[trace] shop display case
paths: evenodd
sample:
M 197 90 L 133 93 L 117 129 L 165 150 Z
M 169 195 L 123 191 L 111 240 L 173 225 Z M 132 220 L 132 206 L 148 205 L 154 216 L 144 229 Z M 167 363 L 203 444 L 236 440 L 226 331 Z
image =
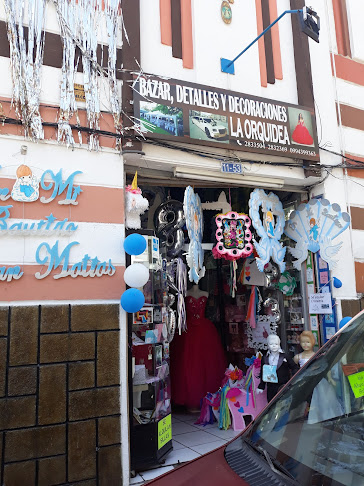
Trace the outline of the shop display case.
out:
M 295 280 L 296 286 L 292 295 L 283 295 L 284 313 L 285 327 L 286 333 L 287 351 L 294 355 L 302 352 L 299 339 L 300 334 L 305 330 L 305 311 L 304 306 L 305 304 L 303 295 L 301 290 L 302 286 L 302 273 L 294 269 L 292 265 L 288 263 L 287 266 L 287 270 Z
M 166 330 L 168 316 L 167 309 L 167 289 L 166 276 L 162 266 L 158 248 L 158 240 L 152 232 L 141 232 L 147 240 L 147 249 L 141 256 L 127 256 L 127 265 L 137 262 L 146 265 L 150 271 L 150 277 L 148 282 L 144 287 L 145 305 L 140 311 L 133 314 L 128 314 L 129 344 L 129 395 L 130 421 L 131 469 L 137 471 L 162 463 L 167 453 L 172 450 L 171 405 L 171 391 L 169 371 L 169 343 L 166 338 Z

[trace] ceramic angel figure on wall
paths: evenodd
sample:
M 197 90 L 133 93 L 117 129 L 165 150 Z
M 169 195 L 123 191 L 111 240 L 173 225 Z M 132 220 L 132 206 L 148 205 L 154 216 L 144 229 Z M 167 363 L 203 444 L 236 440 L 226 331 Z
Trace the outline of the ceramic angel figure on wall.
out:
M 125 224 L 127 229 L 141 229 L 141 221 L 140 216 L 149 208 L 149 203 L 147 199 L 142 196 L 142 191 L 137 185 L 137 171 L 131 185 L 126 186 L 125 191 L 125 211 L 126 219 Z
M 36 176 L 34 176 L 30 168 L 26 165 L 21 165 L 16 169 L 16 174 L 17 178 L 12 190 L 11 196 L 14 201 L 27 202 L 31 202 L 36 201 L 39 197 L 39 182 Z
M 258 268 L 262 273 L 266 264 L 272 259 L 279 267 L 282 273 L 285 269 L 285 264 L 284 260 L 286 249 L 279 241 L 283 233 L 285 222 L 284 212 L 282 204 L 277 195 L 270 192 L 268 196 L 263 189 L 256 189 L 250 194 L 249 207 L 249 213 L 253 226 L 260 238 L 259 242 L 253 239 L 254 246 L 259 256 L 256 260 Z M 263 214 L 263 218 L 261 218 L 261 210 Z
M 309 250 L 314 253 L 320 250 L 320 257 L 328 263 L 330 269 L 334 268 L 337 262 L 333 258 L 339 251 L 342 245 L 342 241 L 334 245 L 333 240 L 349 227 L 350 223 L 350 217 L 348 213 L 342 212 L 340 207 L 337 203 L 331 204 L 327 199 L 311 199 L 308 203 L 300 205 L 296 211 L 292 211 L 285 227 L 284 233 L 298 244 L 293 248 L 289 248 L 290 253 L 298 260 L 293 263 L 296 269 L 300 269 L 302 264 L 307 258 Z

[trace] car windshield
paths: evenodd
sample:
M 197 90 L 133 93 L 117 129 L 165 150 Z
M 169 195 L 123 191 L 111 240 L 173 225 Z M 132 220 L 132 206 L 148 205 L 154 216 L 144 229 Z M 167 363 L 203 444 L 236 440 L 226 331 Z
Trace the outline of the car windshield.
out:
M 205 118 L 204 121 L 206 123 L 208 123 L 212 125 L 216 125 L 216 122 L 213 120 L 209 118 Z
M 272 401 L 266 411 L 240 436 L 227 446 L 226 453 L 246 447 L 246 440 L 251 441 L 262 448 L 282 465 L 298 482 L 301 486 L 333 486 L 337 485 L 354 486 L 364 485 L 364 314 L 361 314 L 321 349 L 302 371 L 296 374 L 280 396 Z

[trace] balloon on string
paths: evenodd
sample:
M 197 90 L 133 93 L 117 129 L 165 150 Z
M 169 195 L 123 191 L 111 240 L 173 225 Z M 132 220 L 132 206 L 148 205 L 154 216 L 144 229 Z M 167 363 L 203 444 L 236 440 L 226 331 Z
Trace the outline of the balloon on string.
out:
M 339 324 L 339 329 L 340 329 L 348 323 L 352 318 L 353 317 L 348 316 L 343 318 L 342 318 Z
M 126 268 L 124 275 L 124 280 L 126 284 L 130 287 L 139 288 L 144 286 L 148 282 L 149 278 L 149 272 L 148 268 L 144 265 L 140 263 L 134 263 Z
M 340 288 L 342 287 L 342 283 L 341 280 L 335 277 L 333 277 L 333 283 L 335 288 Z
M 123 293 L 120 300 L 121 306 L 126 312 L 130 313 L 134 313 L 139 311 L 143 307 L 145 300 L 143 293 L 139 290 L 134 288 L 130 288 Z
M 137 233 L 134 233 L 127 236 L 124 241 L 124 249 L 127 254 L 132 255 L 139 255 L 143 253 L 145 251 L 146 247 L 146 239 L 141 235 Z

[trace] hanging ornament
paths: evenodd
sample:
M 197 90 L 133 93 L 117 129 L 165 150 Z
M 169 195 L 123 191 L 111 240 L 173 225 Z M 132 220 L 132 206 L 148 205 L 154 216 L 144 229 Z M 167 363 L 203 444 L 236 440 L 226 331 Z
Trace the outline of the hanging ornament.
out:
M 251 223 L 251 219 L 245 214 L 231 211 L 224 214 L 218 214 L 215 220 L 216 221 L 217 229 L 216 234 L 217 244 L 212 251 L 215 258 L 224 258 L 227 260 L 233 261 L 250 255 L 253 251 L 253 245 L 251 244 L 252 236 L 250 229 Z
M 264 307 L 269 307 L 271 311 L 274 318 L 275 323 L 279 323 L 281 319 L 281 314 L 278 300 L 271 297 L 269 297 L 263 302 Z
M 286 249 L 279 241 L 283 233 L 285 222 L 284 210 L 278 196 L 273 193 L 266 194 L 264 190 L 260 189 L 256 189 L 250 194 L 249 207 L 249 214 L 254 228 L 261 239 L 258 241 L 253 240 L 255 248 L 259 256 L 256 260 L 259 271 L 264 272 L 264 267 L 271 259 L 278 264 L 281 272 L 285 271 L 285 264 L 284 260 Z M 263 214 L 263 218 L 261 218 L 261 211 Z
M 125 222 L 126 228 L 133 229 L 141 229 L 141 222 L 140 215 L 144 213 L 149 207 L 149 203 L 147 199 L 142 196 L 142 191 L 137 185 L 137 172 L 136 172 L 131 185 L 126 186 L 125 191 L 125 212 L 126 218 Z
M 264 267 L 264 272 L 266 279 L 266 287 L 275 287 L 277 284 L 280 274 L 279 267 L 275 263 L 269 262 Z
M 46 0 L 11 0 L 5 0 L 5 7 L 7 27 L 7 33 L 10 46 L 10 59 L 12 82 L 12 98 L 16 114 L 22 121 L 25 131 L 25 135 L 36 141 L 44 138 L 40 112 L 39 111 L 41 86 L 41 69 L 43 61 L 44 45 L 44 24 L 46 8 Z M 27 26 L 22 25 L 24 20 Z
M 281 276 L 278 283 L 278 287 L 281 292 L 285 295 L 290 296 L 292 296 L 295 288 L 296 288 L 296 281 L 294 277 L 290 275 L 289 271 L 285 271 Z
M 335 203 L 331 204 L 327 199 L 311 199 L 305 204 L 301 204 L 296 211 L 292 211 L 288 220 L 284 231 L 286 235 L 297 243 L 295 248 L 289 248 L 290 253 L 298 260 L 293 262 L 294 267 L 300 271 L 301 265 L 308 257 L 308 251 L 315 253 L 320 250 L 320 257 L 328 263 L 330 269 L 334 268 L 337 262 L 333 257 L 338 253 L 342 245 L 342 241 L 334 245 L 332 241 L 350 226 L 350 215 L 345 212 L 341 212 L 340 206 Z
M 187 264 L 190 267 L 189 276 L 190 281 L 197 284 L 201 278 L 205 275 L 205 267 L 203 266 L 204 254 L 202 247 L 203 225 L 203 215 L 199 196 L 195 194 L 191 186 L 188 186 L 185 191 L 183 207 L 186 220 L 186 226 L 188 231 L 188 235 L 190 240 L 189 247 L 186 257 Z
M 75 60 L 77 46 L 80 50 L 83 70 L 83 79 L 87 117 L 90 130 L 99 130 L 100 106 L 99 98 L 100 94 L 99 83 L 105 75 L 109 85 L 109 99 L 117 133 L 121 133 L 120 112 L 120 105 L 116 80 L 117 33 L 120 27 L 120 11 L 119 0 L 54 0 L 61 32 L 63 47 L 63 56 L 60 103 L 60 113 L 58 123 L 58 141 L 73 146 L 74 142 L 70 121 L 73 115 L 77 116 L 75 121 L 80 125 L 74 91 L 75 86 L 74 82 L 78 64 Z M 98 63 L 97 57 L 98 37 L 100 30 L 100 25 L 104 20 L 106 25 L 108 44 L 108 62 L 107 69 L 103 69 Z M 90 132 L 88 140 L 89 149 L 97 150 L 99 146 L 97 134 Z M 79 131 L 79 143 L 82 144 L 82 137 Z
M 169 199 L 157 208 L 154 215 L 154 225 L 156 230 L 157 236 L 160 240 L 160 248 L 166 248 L 167 256 L 172 257 L 172 258 L 178 256 L 182 251 L 184 243 L 184 233 L 182 228 L 185 224 L 185 219 L 183 209 L 183 205 L 180 201 Z

